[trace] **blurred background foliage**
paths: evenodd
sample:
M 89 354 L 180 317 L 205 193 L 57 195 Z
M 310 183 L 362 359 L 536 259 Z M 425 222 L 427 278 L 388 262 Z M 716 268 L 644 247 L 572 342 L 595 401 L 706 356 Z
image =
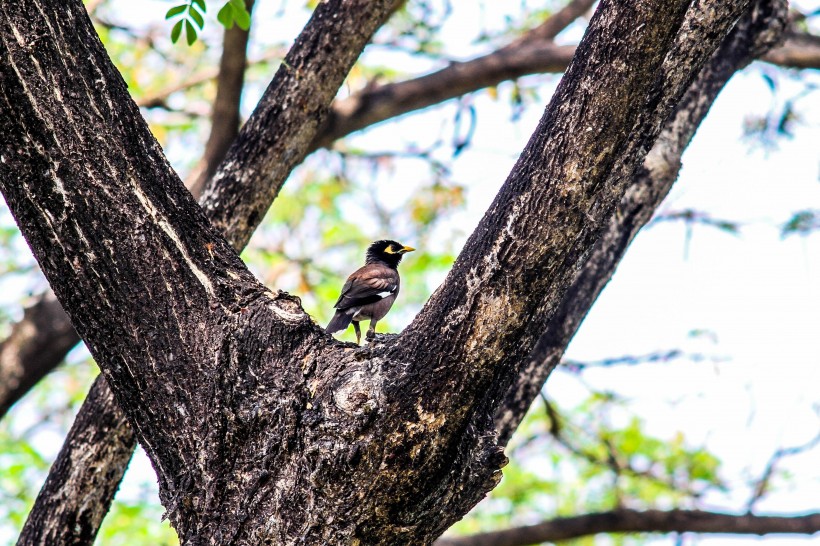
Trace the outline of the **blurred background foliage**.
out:
M 461 213 L 472 197 L 469 181 L 454 174 L 463 149 L 469 147 L 477 115 L 473 96 L 431 108 L 436 117 L 421 137 L 408 130 L 402 148 L 379 148 L 365 138 L 352 137 L 311 155 L 294 173 L 242 256 L 264 284 L 296 294 L 317 322 L 325 324 L 346 275 L 363 262 L 363 251 L 372 240 L 389 237 L 420 249 L 401 264 L 403 283 L 399 304 L 379 326 L 380 331 L 396 331 L 413 317 L 447 273 L 469 230 Z M 579 403 L 568 404 L 544 395 L 536 402 L 508 448 L 511 461 L 498 488 L 453 530 L 460 533 L 472 533 L 563 516 L 617 508 L 696 508 L 706 493 L 727 489 L 719 459 L 675 429 L 660 437 L 647 431 L 645 418 L 634 413 L 628 399 L 584 383 L 585 362 L 561 365 L 556 373 L 566 375 L 587 391 Z M 209 3 L 204 25 L 191 45 L 170 43 L 171 23 L 163 19 L 168 2 L 140 2 L 141 17 L 116 0 L 86 0 L 101 38 L 155 134 L 183 179 L 199 158 L 207 133 L 223 29 L 214 19 L 222 3 Z M 74 350 L 64 365 L 47 377 L 0 422 L 0 541 L 12 544 L 97 370 L 83 348 Z M 355 67 L 339 95 L 344 96 L 374 81 L 398 81 L 450 61 L 450 53 L 441 33 L 453 16 L 449 1 L 410 0 L 379 34 L 368 54 Z M 171 545 L 179 542 L 163 517 L 150 465 L 139 451 L 96 542 L 107 545 Z M 281 29 L 305 21 L 314 2 L 258 1 L 266 5 L 265 20 L 255 14 L 242 112 L 247 116 L 275 71 L 295 32 Z M 0 211 L 0 333 L 4 338 L 26 303 L 46 286 L 5 206 Z M 751 146 L 774 147 L 801 122 L 800 103 L 817 94 L 809 81 L 803 85 L 799 74 L 766 66 L 762 73 L 772 92 L 772 104 L 767 116 L 749 117 L 744 128 Z M 474 56 L 499 46 L 538 24 L 561 5 L 561 1 L 518 2 L 504 21 L 483 21 L 464 42 Z M 476 94 L 505 105 L 512 123 L 526 108 L 542 108 L 558 77 L 547 75 L 525 78 Z M 782 221 L 782 236 L 807 235 L 820 228 L 819 210 L 805 209 Z M 741 227 L 731 220 L 716 220 L 697 211 L 672 211 L 658 218 L 735 232 Z M 590 366 L 631 365 L 662 366 L 671 361 L 701 362 L 711 357 L 674 351 L 657 360 L 628 357 Z M 799 82 L 798 91 L 780 92 L 783 78 Z M 607 545 L 643 540 L 634 537 L 608 537 Z M 567 31 L 576 40 L 583 29 L 583 20 Z M 588 536 L 573 543 L 597 544 L 601 539 Z M 352 330 L 339 337 L 353 342 Z M 476 2 L 476 9 L 483 12 L 486 2 Z

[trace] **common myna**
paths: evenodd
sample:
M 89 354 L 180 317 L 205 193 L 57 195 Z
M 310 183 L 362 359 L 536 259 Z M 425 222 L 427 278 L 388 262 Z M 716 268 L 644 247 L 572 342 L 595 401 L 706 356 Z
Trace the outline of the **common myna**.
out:
M 369 340 L 374 336 L 376 323 L 388 313 L 399 292 L 400 279 L 397 267 L 403 255 L 416 249 L 391 240 L 381 240 L 373 243 L 368 247 L 365 265 L 357 270 L 349 276 L 342 289 L 340 297 L 334 306 L 337 310 L 325 330 L 330 334 L 346 329 L 352 321 L 359 345 L 361 335 L 359 322 L 366 319 L 371 320 L 366 336 Z

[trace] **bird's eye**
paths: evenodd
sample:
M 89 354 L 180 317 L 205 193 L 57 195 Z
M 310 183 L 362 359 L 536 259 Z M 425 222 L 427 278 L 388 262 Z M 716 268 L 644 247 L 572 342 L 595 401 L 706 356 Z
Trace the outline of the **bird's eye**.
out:
M 385 249 L 385 252 L 389 254 L 395 254 L 396 252 L 393 247 L 392 245 L 388 245 Z

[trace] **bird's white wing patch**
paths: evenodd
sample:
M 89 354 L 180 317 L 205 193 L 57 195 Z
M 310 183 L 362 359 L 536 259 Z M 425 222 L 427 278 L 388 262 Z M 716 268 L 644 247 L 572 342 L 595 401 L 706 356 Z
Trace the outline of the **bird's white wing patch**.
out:
M 382 299 L 387 297 L 393 294 L 393 291 L 383 291 L 376 294 Z

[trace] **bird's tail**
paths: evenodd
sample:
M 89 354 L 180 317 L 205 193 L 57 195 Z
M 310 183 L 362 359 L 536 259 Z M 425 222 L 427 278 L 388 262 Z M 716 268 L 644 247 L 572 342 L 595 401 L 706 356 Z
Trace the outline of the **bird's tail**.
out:
M 346 329 L 351 323 L 353 315 L 347 313 L 343 310 L 339 309 L 335 314 L 329 323 L 326 328 L 326 332 L 330 334 Z

